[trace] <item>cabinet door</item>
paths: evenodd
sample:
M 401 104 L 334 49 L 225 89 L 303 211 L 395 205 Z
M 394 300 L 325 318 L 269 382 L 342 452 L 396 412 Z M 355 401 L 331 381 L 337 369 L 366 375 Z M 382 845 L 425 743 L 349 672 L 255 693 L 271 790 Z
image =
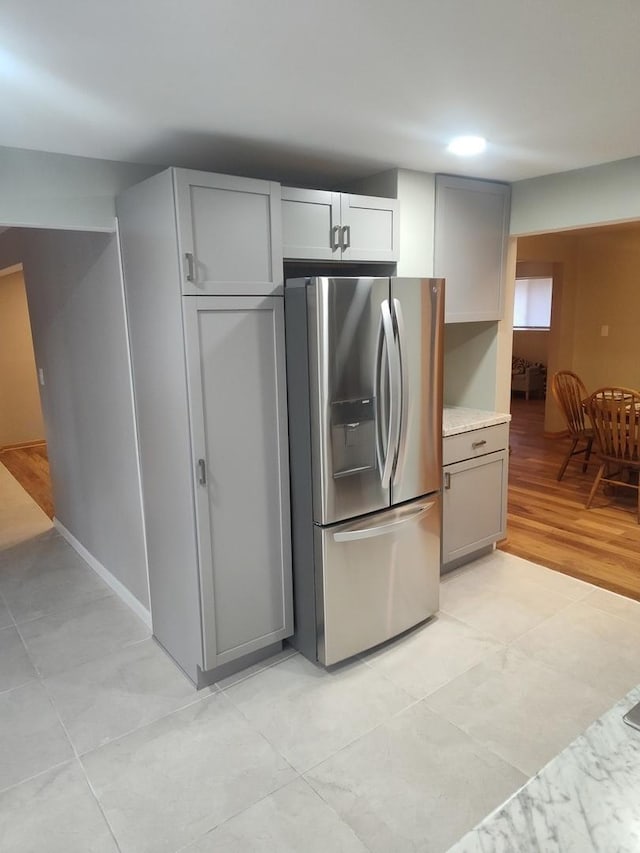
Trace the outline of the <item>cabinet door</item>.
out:
M 399 206 L 397 200 L 348 194 L 341 194 L 342 259 L 346 261 L 397 261 L 399 256 Z
M 443 565 L 501 539 L 506 535 L 506 514 L 508 459 L 508 450 L 502 450 L 476 459 L 472 459 L 446 466 L 444 470 L 443 507 Z
M 180 169 L 174 171 L 179 247 L 182 265 L 182 293 L 194 295 L 256 295 L 282 292 L 282 256 L 280 186 L 276 183 Z
M 282 198 L 283 257 L 289 259 L 341 260 L 340 194 L 326 191 L 282 187 Z
M 198 532 L 204 658 L 206 670 L 228 662 L 293 634 L 287 422 L 285 376 L 283 299 L 278 297 L 248 298 L 185 297 L 183 303 L 187 348 L 195 497 Z
M 434 275 L 446 278 L 445 303 L 445 323 L 500 320 L 503 313 L 503 281 L 506 252 L 510 191 L 509 185 L 472 179 L 437 176 L 434 247 Z

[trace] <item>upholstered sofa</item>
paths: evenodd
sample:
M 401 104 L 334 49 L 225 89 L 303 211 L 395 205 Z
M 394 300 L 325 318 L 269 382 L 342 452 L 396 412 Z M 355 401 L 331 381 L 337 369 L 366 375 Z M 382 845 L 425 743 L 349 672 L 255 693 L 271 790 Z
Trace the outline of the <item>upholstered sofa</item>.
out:
M 531 394 L 540 394 L 544 396 L 546 388 L 546 368 L 543 364 L 531 362 L 523 358 L 515 356 L 512 359 L 512 373 L 511 388 L 512 392 L 524 393 L 526 399 L 528 400 Z

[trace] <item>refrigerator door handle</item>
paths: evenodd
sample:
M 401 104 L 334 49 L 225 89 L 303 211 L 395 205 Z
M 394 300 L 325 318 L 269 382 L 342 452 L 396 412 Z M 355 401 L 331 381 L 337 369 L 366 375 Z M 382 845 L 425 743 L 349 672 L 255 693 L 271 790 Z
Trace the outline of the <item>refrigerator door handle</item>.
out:
M 400 371 L 399 356 L 394 333 L 393 322 L 389 305 L 389 301 L 385 299 L 381 304 L 381 327 L 386 345 L 389 379 L 389 416 L 387 444 L 384 456 L 381 448 L 380 423 L 377 430 L 378 454 L 382 488 L 389 488 L 396 455 L 400 422 L 399 398 L 400 390 Z M 381 417 L 380 382 L 380 374 L 376 364 L 377 373 L 376 380 L 376 393 L 378 417 Z
M 409 397 L 409 388 L 408 361 L 406 345 L 406 329 L 400 300 L 394 298 L 393 302 L 397 331 L 398 350 L 401 380 L 400 395 L 400 415 L 398 429 L 398 447 L 393 484 L 397 486 L 401 479 L 403 470 L 407 444 Z
M 429 502 L 412 508 L 397 518 L 392 521 L 370 527 L 364 527 L 350 530 L 338 531 L 333 534 L 334 541 L 339 542 L 346 542 L 365 539 L 385 535 L 394 531 L 399 527 L 411 521 L 416 520 L 433 508 L 436 502 Z

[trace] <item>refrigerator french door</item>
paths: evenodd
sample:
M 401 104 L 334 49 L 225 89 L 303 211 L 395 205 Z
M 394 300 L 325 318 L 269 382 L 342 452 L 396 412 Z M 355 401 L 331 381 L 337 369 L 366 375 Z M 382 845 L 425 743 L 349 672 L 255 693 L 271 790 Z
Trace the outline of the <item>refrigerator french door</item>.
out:
M 373 646 L 426 619 L 437 610 L 440 561 L 443 280 L 433 279 L 317 277 L 287 281 L 285 291 L 286 335 L 291 467 L 295 613 L 294 644 L 311 659 L 330 665 Z

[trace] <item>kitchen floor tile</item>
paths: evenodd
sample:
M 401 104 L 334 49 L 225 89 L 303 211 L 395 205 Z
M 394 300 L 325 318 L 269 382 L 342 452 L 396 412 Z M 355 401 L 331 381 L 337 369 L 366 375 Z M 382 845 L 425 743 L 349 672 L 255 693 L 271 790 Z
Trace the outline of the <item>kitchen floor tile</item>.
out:
M 0 793 L 0 848 L 7 853 L 84 853 L 118 853 L 117 846 L 79 765 L 73 761 Z
M 298 654 L 296 650 L 286 645 L 282 650 L 260 662 L 246 668 L 217 682 L 216 686 L 221 689 L 225 689 L 233 685 L 245 680 L 266 669 L 289 658 Z
M 31 657 L 42 676 L 48 677 L 95 659 L 150 636 L 149 628 L 116 596 L 108 596 L 59 613 L 22 623 L 20 631 Z
M 72 550 L 70 546 L 50 523 L 48 529 L 37 532 L 25 539 L 18 541 L 14 545 L 3 547 L 0 553 L 0 578 L 5 574 L 13 575 L 18 574 L 36 563 L 45 563 L 59 560 L 61 553 Z
M 429 853 L 444 851 L 526 781 L 525 776 L 457 728 L 428 709 L 423 701 L 412 706 L 307 773 L 306 778 L 325 801 L 335 809 L 372 853 L 396 851 L 423 851 Z
M 10 549 L 30 540 L 34 537 L 44 534 L 52 528 L 51 521 L 34 503 L 33 506 L 15 506 L 5 509 L 0 508 L 0 549 Z
M 259 734 L 254 731 L 223 694 L 216 693 L 83 757 L 82 762 L 123 853 L 170 853 L 201 837 L 209 830 L 291 781 L 295 775 L 293 770 Z
M 28 656 L 18 633 L 14 628 L 10 627 L 0 630 L 0 693 L 20 686 L 38 676 Z
M 582 600 L 597 588 L 588 583 L 500 550 L 494 551 L 444 576 L 443 580 L 444 584 L 455 578 L 465 577 L 469 580 L 474 579 L 485 584 L 497 584 L 504 588 L 516 586 L 523 581 L 536 584 L 572 600 Z
M 229 820 L 185 849 L 184 853 L 267 853 L 361 853 L 368 853 L 368 849 L 358 838 L 350 827 L 338 817 L 335 811 L 326 804 L 304 780 L 298 779 Z
M 198 692 L 162 649 L 151 638 L 45 680 L 45 684 L 54 701 L 76 750 L 80 753 L 84 753 L 207 695 L 210 690 Z
M 71 746 L 48 695 L 40 683 L 33 682 L 0 695 L 0 790 L 16 784 L 72 758 L 73 754 Z
M 8 609 L 0 594 L 0 629 L 13 625 L 13 621 Z
M 35 556 L 30 555 L 28 559 L 3 564 L 0 568 L 0 591 L 16 623 L 68 609 L 113 594 L 109 588 L 65 542 L 59 543 L 52 539 L 48 546 L 39 548 Z
M 505 579 L 500 581 L 486 577 L 484 572 L 474 573 L 470 569 L 461 574 L 445 576 L 441 586 L 441 610 L 500 642 L 508 643 L 529 630 L 550 616 L 572 603 L 572 599 L 541 584 L 508 575 Z
M 311 767 L 410 704 L 411 697 L 383 676 L 362 662 L 356 661 L 328 671 L 311 663 L 300 655 L 296 655 L 224 691 L 251 722 L 299 772 Z
M 620 618 L 584 602 L 577 602 L 543 622 L 516 641 L 513 645 L 529 656 L 545 663 L 557 671 L 570 675 L 589 685 L 593 685 L 615 697 L 621 697 L 640 682 L 640 624 L 626 618 Z
M 363 656 L 364 661 L 385 675 L 414 698 L 421 698 L 447 683 L 488 655 L 501 648 L 501 644 L 461 622 L 442 613 L 426 624 L 390 642 Z
M 426 698 L 425 703 L 432 709 L 527 775 L 532 776 L 614 703 L 615 698 L 549 668 L 510 648 L 496 653 Z
M 640 602 L 603 589 L 595 589 L 588 597 L 584 599 L 584 603 L 617 617 L 630 620 L 636 623 L 640 623 Z

